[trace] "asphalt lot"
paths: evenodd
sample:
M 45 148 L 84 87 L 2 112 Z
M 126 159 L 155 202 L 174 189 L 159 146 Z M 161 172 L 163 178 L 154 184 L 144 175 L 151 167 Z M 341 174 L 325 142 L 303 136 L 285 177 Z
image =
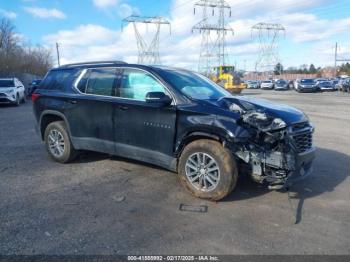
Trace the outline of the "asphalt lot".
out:
M 95 153 L 85 153 L 74 163 L 63 165 L 49 160 L 42 143 L 34 131 L 34 119 L 30 102 L 18 107 L 0 105 L 0 254 L 190 254 L 350 254 L 350 116 L 349 112 L 350 94 L 338 93 L 299 94 L 292 91 L 282 92 L 258 90 L 246 90 L 244 94 L 265 98 L 297 107 L 307 113 L 316 128 L 315 143 L 318 148 L 313 175 L 292 188 L 290 200 L 287 193 L 270 191 L 246 179 L 240 179 L 236 190 L 226 199 L 218 203 L 209 202 L 194 198 L 185 191 L 178 182 L 176 174 L 152 166 Z M 208 213 L 184 212 L 179 210 L 180 203 L 192 205 L 208 205 Z

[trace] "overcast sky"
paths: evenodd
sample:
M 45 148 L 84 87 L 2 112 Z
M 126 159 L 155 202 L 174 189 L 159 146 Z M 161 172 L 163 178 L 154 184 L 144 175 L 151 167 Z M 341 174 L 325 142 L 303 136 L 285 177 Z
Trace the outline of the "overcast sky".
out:
M 19 34 L 25 41 L 46 46 L 54 51 L 55 41 L 60 44 L 62 63 L 98 60 L 110 60 L 117 59 L 132 63 L 137 61 L 137 47 L 132 26 L 130 25 L 121 30 L 121 19 L 132 14 L 138 14 L 146 16 L 163 16 L 171 22 L 171 36 L 167 27 L 161 27 L 160 48 L 162 64 L 196 69 L 198 59 L 201 36 L 197 33 L 191 33 L 191 27 L 202 19 L 199 8 L 194 16 L 193 5 L 196 1 L 188 0 L 47 0 L 0 0 L 0 16 L 6 17 L 12 20 Z M 227 36 L 230 63 L 236 63 L 240 69 L 253 70 L 258 54 L 258 44 L 251 39 L 251 26 L 259 22 L 272 22 L 282 24 L 286 29 L 286 35 L 280 41 L 280 57 L 284 67 L 313 63 L 317 66 L 334 65 L 334 50 L 335 42 L 339 43 L 341 56 L 350 56 L 350 0 L 344 0 L 334 1 L 326 0 L 226 0 L 232 6 L 232 15 L 226 18 L 235 32 L 234 36 Z M 141 33 L 151 35 L 154 29 L 150 26 L 140 28 Z

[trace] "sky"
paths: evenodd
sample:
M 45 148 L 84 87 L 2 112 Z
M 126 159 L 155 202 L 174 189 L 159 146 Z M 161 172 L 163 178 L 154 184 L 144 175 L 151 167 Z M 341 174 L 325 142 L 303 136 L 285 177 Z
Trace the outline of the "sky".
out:
M 0 17 L 6 17 L 14 23 L 18 35 L 24 42 L 34 45 L 42 45 L 52 50 L 56 64 L 55 43 L 59 43 L 61 60 L 61 64 L 86 61 L 107 60 L 121 60 L 131 63 L 137 62 L 138 51 L 133 26 L 126 24 L 122 27 L 122 19 L 133 14 L 144 16 L 162 16 L 171 23 L 171 32 L 167 26 L 161 26 L 159 50 L 162 64 L 193 69 L 197 69 L 201 40 L 200 32 L 192 32 L 192 27 L 202 20 L 202 10 L 198 6 L 194 15 L 194 4 L 200 0 L 0 0 Z M 259 55 L 259 44 L 252 36 L 251 27 L 260 22 L 281 24 L 285 29 L 285 34 L 279 38 L 279 58 L 285 68 L 313 64 L 317 66 L 334 66 L 334 60 L 335 42 L 339 44 L 338 54 L 342 58 L 350 58 L 350 0 L 225 0 L 231 7 L 231 18 L 227 12 L 225 18 L 228 24 L 234 31 L 234 35 L 228 34 L 226 38 L 229 63 L 235 65 L 240 69 L 253 71 Z M 147 44 L 155 30 L 154 26 L 139 25 L 140 32 Z

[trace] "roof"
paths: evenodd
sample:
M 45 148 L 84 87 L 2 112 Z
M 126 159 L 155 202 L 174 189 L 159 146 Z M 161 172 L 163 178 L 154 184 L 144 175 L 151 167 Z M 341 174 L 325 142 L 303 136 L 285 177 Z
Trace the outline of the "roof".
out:
M 134 67 L 142 69 L 146 69 L 158 72 L 163 70 L 170 71 L 179 71 L 188 72 L 190 71 L 186 69 L 167 66 L 159 65 L 155 65 L 135 64 L 129 64 L 125 62 L 121 61 L 93 61 L 91 62 L 85 62 L 69 64 L 63 65 L 57 68 L 52 69 L 55 70 L 65 69 L 82 68 L 102 67 L 109 66 L 117 66 Z
M 89 62 L 84 62 L 68 64 L 57 67 L 60 69 L 71 68 L 80 67 L 97 66 L 114 65 L 128 64 L 126 62 L 120 61 L 87 61 Z

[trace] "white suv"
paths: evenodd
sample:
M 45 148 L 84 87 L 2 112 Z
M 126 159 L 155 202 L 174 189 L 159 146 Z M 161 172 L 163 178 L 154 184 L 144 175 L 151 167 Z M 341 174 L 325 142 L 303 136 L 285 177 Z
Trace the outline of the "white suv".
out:
M 24 103 L 25 101 L 25 90 L 24 86 L 21 81 L 20 81 L 16 78 L 0 78 L 0 103 L 10 103 L 18 105 L 22 102 Z

